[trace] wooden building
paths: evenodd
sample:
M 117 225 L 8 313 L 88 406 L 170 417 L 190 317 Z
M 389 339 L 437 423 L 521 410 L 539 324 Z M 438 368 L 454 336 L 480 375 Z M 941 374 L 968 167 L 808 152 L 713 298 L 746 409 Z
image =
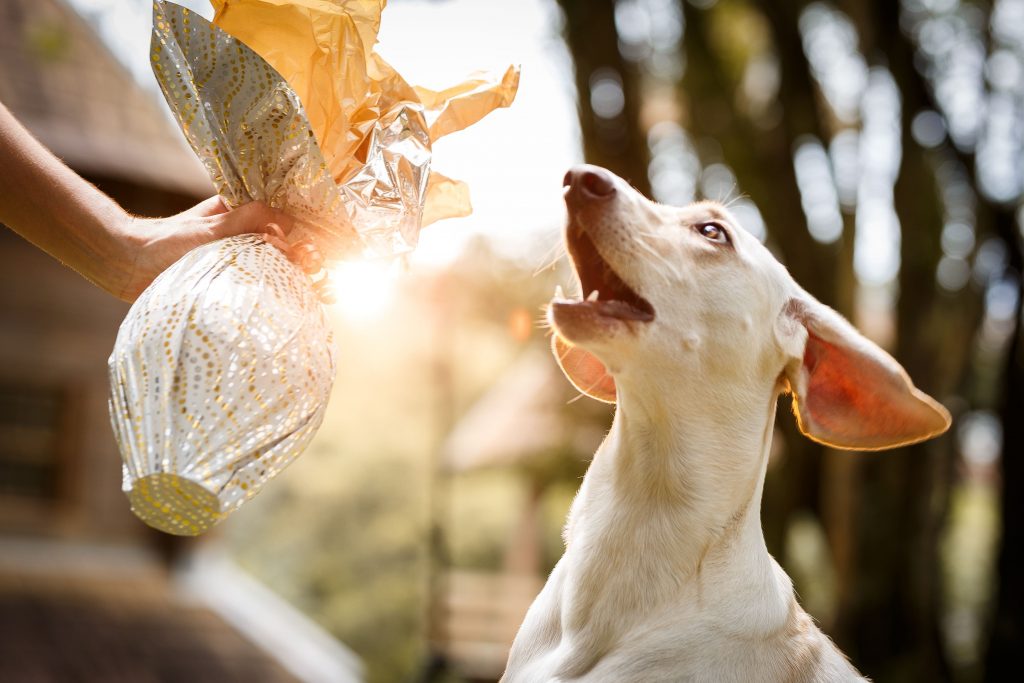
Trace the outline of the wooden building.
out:
M 195 561 L 195 546 L 155 532 L 135 519 L 121 490 L 121 467 L 107 412 L 107 358 L 127 307 L 0 225 L 0 681 L 356 681 L 361 677 L 359 662 L 346 649 L 224 561 Z M 131 211 L 141 215 L 168 215 L 182 210 L 213 193 L 208 178 L 154 94 L 140 87 L 82 18 L 61 0 L 4 0 L 0 5 L 0 99 L 51 151 Z

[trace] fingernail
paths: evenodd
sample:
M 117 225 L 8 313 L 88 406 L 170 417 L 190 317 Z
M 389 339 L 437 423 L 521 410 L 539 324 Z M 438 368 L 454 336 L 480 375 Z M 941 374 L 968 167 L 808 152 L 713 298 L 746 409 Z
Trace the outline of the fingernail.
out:
M 317 249 L 306 253 L 303 265 L 304 270 L 309 274 L 314 274 L 322 269 L 324 261 L 323 257 Z
M 290 252 L 292 260 L 308 274 L 312 275 L 321 270 L 324 260 L 322 255 L 316 245 L 309 241 L 304 240 L 293 245 Z
M 285 235 L 283 231 L 279 225 L 275 223 L 267 223 L 265 226 L 265 230 L 272 232 L 280 238 L 284 239 Z

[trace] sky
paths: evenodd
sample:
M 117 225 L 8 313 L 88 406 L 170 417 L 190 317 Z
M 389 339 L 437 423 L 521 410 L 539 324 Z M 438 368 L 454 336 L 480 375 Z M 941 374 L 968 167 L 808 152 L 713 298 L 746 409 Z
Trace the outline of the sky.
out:
M 553 0 L 391 0 L 383 14 L 378 50 L 409 82 L 437 89 L 456 83 L 480 68 L 500 72 L 514 62 L 523 68 L 517 99 L 508 110 L 498 110 L 476 125 L 439 141 L 434 150 L 433 168 L 450 177 L 468 182 L 475 211 L 471 217 L 442 221 L 425 229 L 412 262 L 438 266 L 453 260 L 471 235 L 484 234 L 492 238 L 495 248 L 534 267 L 551 249 L 564 220 L 561 180 L 568 167 L 582 159 L 570 59 L 560 38 L 560 16 Z M 96 26 L 104 40 L 141 83 L 160 98 L 149 64 L 150 0 L 68 0 Z M 180 3 L 208 17 L 213 15 L 206 0 L 184 0 Z
M 500 72 L 512 62 L 522 65 L 521 89 L 511 109 L 496 111 L 478 124 L 439 141 L 434 150 L 433 169 L 469 184 L 475 211 L 469 218 L 445 220 L 426 229 L 410 262 L 432 267 L 453 261 L 472 234 L 486 234 L 498 250 L 535 269 L 557 251 L 558 233 L 565 220 L 560 181 L 568 167 L 582 160 L 571 61 L 560 36 L 561 16 L 554 0 L 391 0 L 384 12 L 378 50 L 410 82 L 438 89 L 460 81 L 466 74 L 482 68 Z M 804 46 L 823 91 L 841 120 L 862 118 L 862 130 L 852 127 L 826 145 L 813 140 L 799 146 L 794 160 L 812 236 L 826 243 L 839 237 L 842 220 L 839 210 L 857 208 L 856 270 L 864 284 L 891 286 L 899 267 L 899 223 L 892 206 L 892 186 L 900 160 L 899 99 L 887 71 L 870 69 L 856 50 L 856 35 L 849 21 L 823 4 L 813 3 L 801 19 Z M 111 48 L 140 80 L 159 97 L 148 59 L 150 0 L 68 0 L 93 21 Z M 668 160 L 670 187 L 654 182 L 656 198 L 671 202 L 688 201 L 697 184 L 708 197 L 722 194 L 707 190 L 722 164 L 701 170 L 673 157 Z M 742 214 L 743 225 L 763 240 L 764 228 L 755 209 Z M 658 0 L 635 0 L 622 5 L 648 9 L 653 17 L 664 9 Z M 178 0 L 208 17 L 213 15 L 207 0 Z M 953 289 L 963 286 L 966 261 L 959 259 L 959 279 L 943 286 Z M 735 187 L 735 178 L 728 171 L 726 187 Z M 652 164 L 652 181 L 662 178 Z

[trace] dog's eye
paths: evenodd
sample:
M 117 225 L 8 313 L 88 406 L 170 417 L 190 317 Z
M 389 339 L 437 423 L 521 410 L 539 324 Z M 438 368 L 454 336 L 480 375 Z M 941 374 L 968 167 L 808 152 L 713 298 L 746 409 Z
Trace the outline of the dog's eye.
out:
M 720 224 L 713 222 L 705 222 L 694 226 L 699 234 L 710 241 L 724 244 L 729 242 L 728 234 Z

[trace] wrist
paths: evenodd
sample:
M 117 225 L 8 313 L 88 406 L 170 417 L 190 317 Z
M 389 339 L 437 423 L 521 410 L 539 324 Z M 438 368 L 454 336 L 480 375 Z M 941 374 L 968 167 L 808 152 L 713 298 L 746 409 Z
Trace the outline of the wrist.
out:
M 120 298 L 124 298 L 132 280 L 138 259 L 145 242 L 140 229 L 143 220 L 132 216 L 118 206 L 114 206 L 108 215 L 101 218 L 101 224 L 94 233 L 99 238 L 93 248 L 93 256 L 91 260 L 95 268 L 94 277 L 90 278 L 108 292 Z

